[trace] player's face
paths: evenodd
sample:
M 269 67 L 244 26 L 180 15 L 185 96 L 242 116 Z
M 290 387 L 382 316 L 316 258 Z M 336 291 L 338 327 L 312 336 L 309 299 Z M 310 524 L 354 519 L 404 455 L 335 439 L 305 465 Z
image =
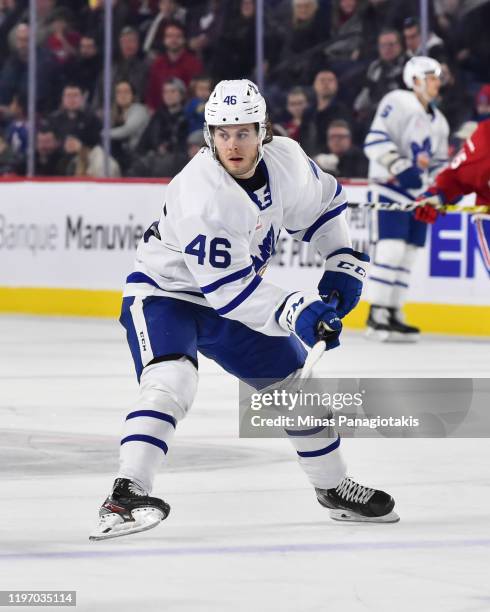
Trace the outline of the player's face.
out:
M 254 173 L 258 151 L 259 139 L 254 123 L 235 126 L 219 126 L 214 129 L 214 140 L 218 157 L 220 161 L 228 172 L 233 176 L 241 179 L 250 178 Z
M 438 96 L 441 85 L 441 81 L 439 77 L 432 74 L 426 75 L 426 87 L 427 95 L 432 101 Z

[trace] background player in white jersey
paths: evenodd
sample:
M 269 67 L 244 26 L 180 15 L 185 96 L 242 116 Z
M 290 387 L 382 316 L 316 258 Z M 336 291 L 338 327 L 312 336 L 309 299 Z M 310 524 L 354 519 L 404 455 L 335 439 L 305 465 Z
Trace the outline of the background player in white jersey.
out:
M 90 539 L 104 539 L 151 528 L 168 515 L 169 505 L 159 498 L 150 497 L 154 476 L 167 452 L 178 421 L 185 416 L 193 401 L 197 384 L 197 351 L 211 358 L 235 376 L 257 388 L 261 379 L 283 380 L 294 377 L 305 363 L 306 351 L 298 338 L 311 347 L 324 331 L 328 349 L 339 345 L 341 318 L 358 303 L 369 257 L 352 249 L 345 217 L 346 200 L 340 184 L 310 161 L 295 141 L 282 137 L 273 139 L 267 128 L 265 101 L 254 84 L 245 80 L 219 82 L 207 103 L 205 134 L 208 144 L 169 184 L 161 218 L 149 228 L 138 247 L 135 271 L 127 279 L 121 316 L 141 386 L 136 407 L 126 418 L 120 453 L 120 469 L 113 490 L 101 508 L 99 525 Z M 393 499 L 386 493 L 365 487 L 349 479 L 339 450 L 340 438 L 327 429 L 324 437 L 316 437 L 317 430 L 293 431 L 290 439 L 321 504 L 331 509 L 334 519 L 385 522 L 397 521 Z M 261 278 L 283 227 L 299 240 L 312 243 L 327 262 L 316 293 L 290 292 L 268 283 Z M 338 310 L 328 303 L 333 294 L 338 295 Z
M 370 161 L 368 177 L 374 181 L 370 188 L 370 199 L 375 201 L 408 203 L 412 201 L 426 189 L 448 158 L 448 143 L 449 125 L 434 103 L 439 93 L 441 68 L 436 60 L 426 57 L 414 57 L 405 64 L 403 76 L 406 86 L 413 91 L 396 90 L 387 94 L 381 101 L 370 129 L 365 140 L 364 150 Z M 368 288 L 368 299 L 371 303 L 367 333 L 368 337 L 384 341 L 397 340 L 416 341 L 419 332 L 418 328 L 405 324 L 401 310 L 406 298 L 410 275 L 418 248 L 424 246 L 426 238 L 426 225 L 416 220 L 412 212 L 390 211 L 375 211 L 372 216 L 371 239 L 375 244 L 375 248 Z

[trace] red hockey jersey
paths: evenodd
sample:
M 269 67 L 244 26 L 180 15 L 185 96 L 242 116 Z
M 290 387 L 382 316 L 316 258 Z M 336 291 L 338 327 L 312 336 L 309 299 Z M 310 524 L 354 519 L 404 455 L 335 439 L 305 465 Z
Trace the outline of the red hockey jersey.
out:
M 439 174 L 431 190 L 435 188 L 441 191 L 446 202 L 450 202 L 462 195 L 475 192 L 477 196 L 476 205 L 490 205 L 490 118 L 479 124 L 476 130 L 470 138 L 466 140 L 463 147 L 454 158 L 448 167 Z

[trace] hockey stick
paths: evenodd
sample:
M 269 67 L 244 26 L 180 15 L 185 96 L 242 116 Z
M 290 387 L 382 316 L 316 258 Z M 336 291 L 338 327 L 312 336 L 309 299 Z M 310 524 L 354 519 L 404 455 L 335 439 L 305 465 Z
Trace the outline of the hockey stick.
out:
M 308 379 L 314 367 L 320 360 L 326 350 L 326 344 L 325 340 L 319 340 L 310 350 L 306 359 L 300 375 L 300 380 Z M 339 302 L 338 295 L 335 291 L 327 303 L 329 305 L 336 309 Z M 319 337 L 323 334 L 319 329 Z M 323 335 L 325 335 L 324 331 Z
M 409 212 L 415 210 L 420 204 L 416 202 L 403 203 L 395 202 L 348 202 L 347 205 L 349 209 L 366 209 L 392 211 L 400 211 Z M 480 213 L 486 213 L 490 209 L 490 205 L 467 206 L 463 207 L 456 205 L 447 204 L 436 208 L 437 210 L 444 213 L 449 212 Z

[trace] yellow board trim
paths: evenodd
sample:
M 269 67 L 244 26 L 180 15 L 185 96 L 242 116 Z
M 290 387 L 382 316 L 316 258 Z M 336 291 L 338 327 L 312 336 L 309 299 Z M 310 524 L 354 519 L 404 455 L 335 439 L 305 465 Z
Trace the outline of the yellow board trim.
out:
M 8 313 L 65 316 L 106 317 L 114 318 L 119 316 L 122 295 L 122 291 L 53 288 L 7 287 L 0 287 L 0 312 Z M 425 303 L 410 303 L 405 306 L 405 313 L 410 323 L 418 326 L 425 332 L 461 335 L 490 336 L 490 306 L 453 305 Z M 356 329 L 364 328 L 368 312 L 368 304 L 362 301 L 357 308 L 344 319 L 345 328 Z
M 459 335 L 490 336 L 490 306 L 484 306 L 421 303 L 407 303 L 404 308 L 404 313 L 409 323 L 419 327 L 423 332 Z M 368 315 L 369 306 L 367 302 L 361 302 L 344 320 L 344 326 L 348 328 L 363 329 Z
M 98 317 L 118 317 L 121 305 L 122 291 L 54 288 L 6 287 L 0 287 L 0 312 L 27 314 Z

